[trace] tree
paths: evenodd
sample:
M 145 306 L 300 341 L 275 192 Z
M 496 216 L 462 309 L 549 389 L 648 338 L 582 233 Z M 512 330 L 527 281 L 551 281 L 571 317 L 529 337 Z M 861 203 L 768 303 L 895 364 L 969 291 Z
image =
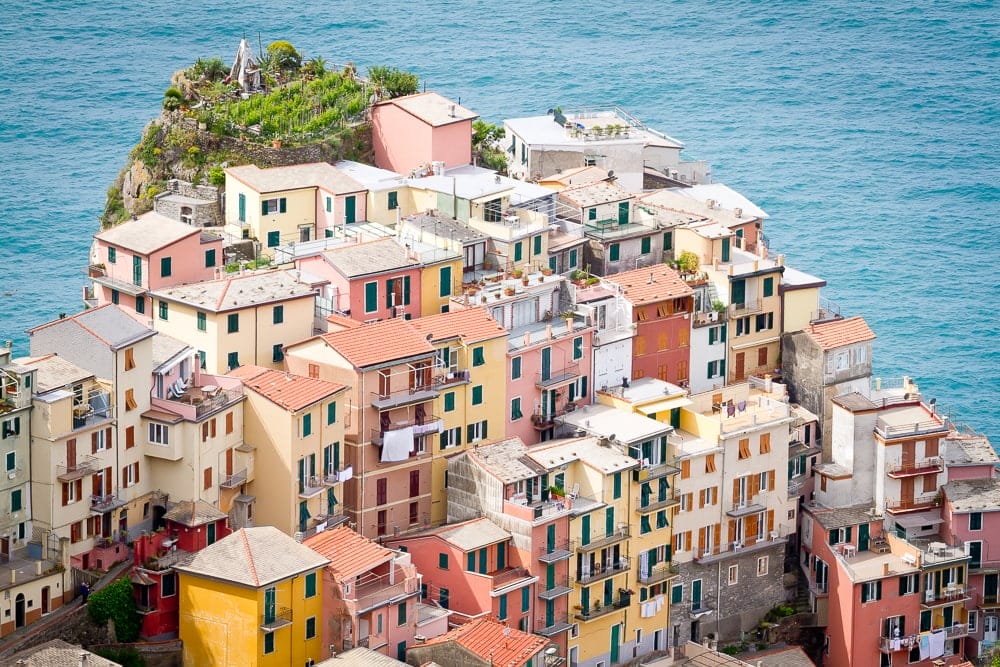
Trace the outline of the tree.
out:
M 683 251 L 680 255 L 677 261 L 677 267 L 682 273 L 689 274 L 697 273 L 700 267 L 700 262 L 698 256 L 694 252 L 688 251 Z
M 507 168 L 507 153 L 501 146 L 501 142 L 505 135 L 503 127 L 477 118 L 473 123 L 472 151 L 481 166 L 501 172 L 505 172 Z
M 269 63 L 279 71 L 286 72 L 298 70 L 302 64 L 302 57 L 291 43 L 283 40 L 279 40 L 268 45 L 266 49 Z
M 183 93 L 177 87 L 171 87 L 166 89 L 162 106 L 165 110 L 172 111 L 182 107 L 185 101 Z
M 391 99 L 415 93 L 418 89 L 419 79 L 416 74 L 406 72 L 394 67 L 380 66 L 369 66 L 368 71 L 368 78 L 374 85 L 380 97 L 387 99 Z
M 117 641 L 123 643 L 133 642 L 139 637 L 140 625 L 132 593 L 132 585 L 129 577 L 122 577 L 102 589 L 91 594 L 87 604 L 90 617 L 97 623 L 103 625 L 111 618 L 114 622 Z

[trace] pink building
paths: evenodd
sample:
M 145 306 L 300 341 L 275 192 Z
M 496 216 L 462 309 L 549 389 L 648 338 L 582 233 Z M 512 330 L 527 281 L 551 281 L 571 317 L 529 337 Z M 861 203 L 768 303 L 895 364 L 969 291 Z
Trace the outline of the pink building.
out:
M 330 280 L 325 297 L 335 311 L 346 314 L 360 322 L 398 317 L 417 317 L 421 312 L 421 263 L 412 252 L 394 238 L 385 238 L 328 250 L 320 254 L 296 260 L 297 268 Z
M 480 617 L 491 617 L 525 631 L 531 631 L 533 586 L 539 577 L 530 574 L 520 561 L 519 553 L 514 550 L 510 534 L 485 517 L 452 524 L 402 538 L 388 540 L 388 544 L 409 552 L 427 587 L 426 597 L 452 612 L 452 622 L 465 623 Z
M 943 455 L 946 467 L 946 476 L 948 481 L 989 478 L 997 475 L 996 469 L 1000 462 L 1000 458 L 990 442 L 986 437 L 977 434 L 953 431 L 942 441 Z
M 689 379 L 691 318 L 693 310 L 693 289 L 672 269 L 664 264 L 656 264 L 649 267 L 623 272 L 606 279 L 607 283 L 620 289 L 632 309 L 632 322 L 636 332 L 633 342 L 632 378 L 653 377 L 685 387 Z
M 405 660 L 406 649 L 413 644 L 417 626 L 421 579 L 409 556 L 383 547 L 345 526 L 310 536 L 304 544 L 331 561 L 324 570 L 324 586 L 322 638 L 324 646 L 340 653 L 356 646 L 363 646 L 399 660 Z M 447 614 L 443 612 L 430 637 L 447 631 Z M 420 633 L 427 637 L 427 628 Z
M 549 657 L 543 654 L 547 647 L 547 642 L 544 638 L 516 630 L 507 625 L 488 618 L 483 618 L 464 625 L 434 639 L 413 647 L 408 654 L 408 663 L 417 665 L 438 664 L 459 664 L 463 667 L 541 667 Z
M 472 121 L 479 115 L 434 92 L 425 92 L 377 103 L 371 110 L 375 161 L 377 167 L 405 174 L 423 167 L 429 168 L 436 162 L 443 162 L 445 168 L 471 164 Z
M 89 268 L 94 292 L 85 295 L 85 302 L 91 306 L 114 303 L 146 320 L 152 319 L 152 305 L 147 293 L 157 289 L 213 279 L 224 264 L 222 249 L 222 238 L 154 212 L 148 212 L 138 218 L 95 234 L 93 265 Z

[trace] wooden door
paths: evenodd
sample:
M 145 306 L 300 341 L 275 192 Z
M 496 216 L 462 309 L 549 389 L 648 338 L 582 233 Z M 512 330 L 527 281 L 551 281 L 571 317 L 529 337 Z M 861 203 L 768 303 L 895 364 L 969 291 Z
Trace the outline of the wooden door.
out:
M 913 504 L 914 496 L 914 479 L 911 477 L 901 479 L 901 486 L 900 499 L 903 507 L 911 506 Z
M 745 352 L 739 352 L 736 354 L 735 375 L 736 380 L 743 380 L 745 377 Z
M 901 456 L 902 460 L 902 470 L 913 470 L 915 463 L 915 442 L 909 441 L 902 443 L 902 452 Z

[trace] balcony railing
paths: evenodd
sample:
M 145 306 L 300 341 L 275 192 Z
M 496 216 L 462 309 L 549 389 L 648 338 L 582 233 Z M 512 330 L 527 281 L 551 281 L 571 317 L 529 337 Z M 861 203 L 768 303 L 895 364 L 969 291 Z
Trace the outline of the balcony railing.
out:
M 536 618 L 535 629 L 535 633 L 547 637 L 551 637 L 566 631 L 570 630 L 572 626 L 568 622 L 568 614 L 565 612 L 561 613 L 555 613 L 552 617 L 548 619 L 544 617 L 544 613 L 539 614 L 541 617 Z
M 378 410 L 386 410 L 405 405 L 433 400 L 438 397 L 439 391 L 428 378 L 428 382 L 415 385 L 401 390 L 384 392 L 371 392 L 371 405 Z
M 968 599 L 966 586 L 961 584 L 952 584 L 938 588 L 932 588 L 925 590 L 920 604 L 925 607 L 929 607 L 941 605 L 945 605 Z
M 602 564 L 598 562 L 590 572 L 587 568 L 581 568 L 575 580 L 578 584 L 587 585 L 629 570 L 629 559 L 624 557 L 616 561 Z
M 915 633 L 899 637 L 879 637 L 879 648 L 882 653 L 889 653 L 899 651 L 908 651 L 915 647 L 919 644 L 920 635 Z M 946 640 L 956 639 L 967 636 L 969 633 L 967 624 L 963 623 L 954 623 L 951 627 L 944 628 Z M 939 631 L 943 628 L 933 628 L 931 632 Z
M 575 615 L 576 618 L 584 621 L 588 621 L 627 607 L 628 607 L 631 601 L 631 595 L 620 593 L 617 599 L 612 600 L 611 604 L 595 603 L 590 609 L 579 609 Z
M 347 466 L 342 468 L 331 466 L 326 471 L 321 482 L 327 486 L 332 486 L 338 483 L 346 481 L 353 477 L 353 466 Z
M 351 594 L 344 596 L 348 601 L 354 603 L 356 613 L 362 614 L 391 600 L 402 596 L 419 593 L 416 579 L 406 579 L 400 574 L 401 581 L 390 582 L 388 575 L 372 575 L 368 574 L 361 577 L 353 588 Z
M 292 609 L 283 607 L 262 615 L 261 629 L 266 630 L 273 630 L 291 624 L 293 618 Z
M 629 538 L 630 536 L 628 525 L 620 524 L 617 531 L 612 534 L 601 538 L 593 539 L 586 543 L 580 542 L 575 544 L 576 548 L 578 552 L 588 552 L 596 550 L 616 544 Z
M 660 563 L 653 567 L 644 576 L 640 571 L 639 578 L 640 583 L 649 585 L 665 581 L 672 578 L 678 574 L 679 570 L 677 566 L 670 563 Z
M 724 310 L 720 312 L 712 309 L 711 311 L 695 313 L 692 322 L 693 327 L 697 328 L 725 323 L 727 319 L 727 312 Z M 720 344 L 724 344 L 724 341 L 715 341 Z
M 579 377 L 580 373 L 580 364 L 575 362 L 563 364 L 563 368 L 554 369 L 549 372 L 544 374 L 540 372 L 535 374 L 535 381 L 536 387 L 543 388 L 549 387 L 573 380 Z
M 61 482 L 69 482 L 74 481 L 83 477 L 97 472 L 100 468 L 100 463 L 98 459 L 94 457 L 85 456 L 78 458 L 75 464 L 70 466 L 66 465 L 61 465 L 57 466 L 57 479 Z
M 471 378 L 471 374 L 469 370 L 460 370 L 448 368 L 444 369 L 435 368 L 432 378 L 433 384 L 437 386 L 445 387 L 469 382 Z
M 570 558 L 572 555 L 568 541 L 563 541 L 550 547 L 546 545 L 538 547 L 538 560 L 546 564 L 556 562 Z
M 633 503 L 636 511 L 641 514 L 648 514 L 656 511 L 665 509 L 669 507 L 680 503 L 680 499 L 669 497 L 663 500 L 659 500 L 658 497 L 651 497 L 647 503 L 643 504 L 640 497 L 636 496 Z
M 323 491 L 325 487 L 320 477 L 316 476 L 309 476 L 300 481 L 300 486 L 299 497 L 305 499 L 313 497 L 317 495 Z
M 391 420 L 383 427 L 373 428 L 371 432 L 371 440 L 374 444 L 378 445 L 382 444 L 385 432 L 400 430 L 407 428 L 413 428 L 413 436 L 421 436 L 439 433 L 443 430 L 443 418 L 434 415 L 428 414 L 421 417 L 406 419 Z
M 875 432 L 886 439 L 892 439 L 915 435 L 938 432 L 947 432 L 948 428 L 943 420 L 936 418 L 928 420 L 902 424 L 892 424 L 883 418 L 878 418 L 875 427 Z
M 554 577 L 551 582 L 551 587 L 543 589 L 539 589 L 537 592 L 538 597 L 545 600 L 555 599 L 562 596 L 567 595 L 573 591 L 570 585 L 568 572 L 562 575 Z M 548 586 L 548 580 L 546 580 L 544 585 Z M 542 581 L 539 581 L 539 586 L 542 586 Z
M 493 581 L 493 588 L 496 589 L 510 583 L 529 576 L 527 570 L 522 567 L 509 568 L 490 574 Z
M 754 300 L 748 300 L 743 303 L 734 303 L 729 306 L 729 318 L 737 318 L 758 313 L 763 310 L 763 302 L 759 299 Z
M 104 513 L 112 510 L 124 504 L 124 502 L 117 495 L 111 494 L 113 495 L 95 495 L 91 496 L 91 510 Z
M 247 481 L 247 470 L 244 469 L 235 473 L 222 478 L 219 484 L 221 489 L 231 489 L 236 488 Z
M 912 499 L 886 499 L 885 503 L 886 509 L 892 512 L 904 512 L 934 508 L 941 505 L 941 500 L 936 494 L 933 496 L 928 496 Z
M 890 477 L 902 477 L 910 475 L 921 475 L 936 472 L 940 472 L 944 469 L 941 457 L 930 457 L 921 460 L 909 462 L 895 462 L 886 464 L 886 470 Z

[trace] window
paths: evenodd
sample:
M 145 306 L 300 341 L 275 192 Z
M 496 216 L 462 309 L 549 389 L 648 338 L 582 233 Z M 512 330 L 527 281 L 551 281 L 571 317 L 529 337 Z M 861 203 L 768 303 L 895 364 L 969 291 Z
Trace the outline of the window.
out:
M 438 565 L 439 569 L 445 570 L 449 569 L 448 554 L 444 553 L 439 553 Z
M 134 348 L 125 348 L 125 363 L 124 363 L 126 371 L 134 369 L 136 365 L 134 354 Z
M 445 429 L 440 436 L 440 445 L 441 449 L 445 449 L 449 447 L 457 446 L 461 445 L 461 427 L 456 427 L 449 429 Z
M 262 207 L 261 211 L 262 215 L 269 215 L 277 213 L 284 213 L 287 211 L 286 198 L 282 197 L 280 198 L 274 198 L 263 200 L 261 201 Z
M 758 577 L 767 575 L 768 573 L 769 557 L 767 556 L 757 557 L 757 565 L 756 572 Z
M 204 490 L 211 489 L 212 485 L 213 475 L 213 471 L 212 467 L 208 467 L 203 470 L 203 486 Z
M 169 443 L 169 427 L 165 425 L 154 423 L 150 423 L 148 427 L 148 440 L 151 444 L 168 445 Z
M 568 254 L 568 263 L 567 261 L 568 268 L 575 268 L 578 263 L 578 251 L 575 249 L 571 249 Z M 549 267 L 555 270 L 554 265 Z M 551 260 L 555 260 L 554 256 Z
M 521 378 L 521 357 L 513 357 L 511 361 L 511 379 L 514 380 Z
M 978 531 L 982 529 L 982 512 L 972 512 L 969 516 L 969 531 Z
M 482 385 L 477 385 L 472 387 L 472 405 L 479 405 L 483 403 L 483 389 Z
M 125 431 L 125 444 L 127 450 L 135 446 L 135 426 L 128 426 Z
M 209 249 L 205 251 L 205 267 L 207 268 L 216 267 L 216 249 Z
M 620 245 L 617 243 L 612 243 L 609 247 L 608 260 L 614 262 L 619 261 L 620 255 Z
M 474 423 L 467 425 L 467 442 L 472 443 L 487 438 L 487 422 L 484 420 L 479 422 Z
M 227 316 L 227 329 L 228 333 L 235 333 L 239 331 L 239 313 L 232 313 Z
M 284 357 L 283 352 L 283 344 L 279 343 L 272 346 L 272 362 L 278 362 L 282 361 Z
M 765 313 L 754 316 L 756 317 L 756 331 L 762 331 L 773 329 L 773 313 Z
M 881 599 L 881 581 L 874 581 L 872 582 L 864 582 L 861 586 L 861 602 L 866 603 L 872 601 L 876 601 Z
M 499 595 L 498 602 L 498 609 L 499 607 L 498 616 L 499 621 L 506 620 L 507 616 L 507 594 Z
M 832 529 L 829 532 L 829 543 L 831 546 L 844 543 L 850 543 L 852 540 L 852 526 Z
M 738 564 L 728 566 L 727 579 L 728 585 L 734 585 L 738 583 L 738 576 L 739 568 Z
M 768 484 L 770 477 L 770 471 L 766 471 L 758 474 L 758 492 L 762 493 L 768 490 Z
M 134 389 L 126 389 L 125 396 L 125 401 L 126 411 L 130 411 L 137 408 L 137 404 L 134 395 Z
M 378 283 L 374 281 L 365 283 L 365 313 L 372 313 L 378 311 Z
M 168 320 L 168 302 L 161 300 L 158 303 L 158 309 L 159 319 L 164 320 Z
M 279 246 L 280 242 L 280 231 L 268 231 L 267 234 L 267 247 L 271 248 Z
M 513 261 L 518 262 L 522 261 L 523 257 L 523 246 L 522 242 L 518 242 L 514 244 Z
M 317 575 L 314 571 L 305 575 L 305 598 L 310 598 L 316 596 L 317 586 Z
M 170 597 L 176 595 L 177 585 L 177 577 L 176 573 L 171 573 L 163 576 L 161 580 L 161 597 Z
M 473 367 L 481 366 L 485 364 L 485 351 L 483 346 L 478 346 L 480 347 L 473 348 Z
M 336 422 L 336 418 L 337 406 L 336 402 L 330 402 L 327 407 L 327 424 L 330 425 L 334 424 Z
M 641 254 L 649 254 L 651 251 L 651 237 L 643 237 L 641 240 Z
M 575 337 L 573 343 L 573 360 L 580 360 L 583 356 L 583 337 Z
M 666 232 L 663 236 L 663 251 L 673 250 L 672 241 L 672 232 Z
M 511 420 L 515 421 L 522 418 L 523 416 L 521 408 L 521 397 L 516 397 L 511 400 Z
M 272 324 L 279 324 L 283 323 L 283 305 L 278 305 L 273 307 L 272 314 Z
M 613 498 L 617 499 L 621 498 L 622 490 L 622 476 L 620 471 L 614 473 L 613 478 Z
M 145 314 L 145 298 L 141 296 L 137 296 L 135 299 L 135 310 L 137 314 Z
M 23 510 L 22 499 L 22 492 L 19 488 L 15 490 L 11 491 L 10 500 L 10 512 L 17 512 Z
M 444 412 L 450 412 L 455 410 L 455 392 L 451 391 L 444 394 Z
M 773 296 L 774 288 L 774 277 L 767 277 L 763 279 L 763 297 L 769 297 Z
M 540 255 L 542 252 L 542 235 L 536 235 L 533 239 L 533 249 L 532 251 L 534 255 Z
M 739 455 L 738 457 L 740 460 L 749 458 L 750 454 L 749 439 L 741 439 L 739 442 Z
M 265 655 L 273 653 L 275 651 L 275 647 L 274 632 L 269 632 L 264 635 L 264 647 L 263 651 Z
M 968 613 L 968 631 L 971 635 L 977 631 L 978 619 L 978 611 L 974 610 L 970 610 Z
M 120 303 L 120 294 L 118 290 L 112 288 L 111 293 L 111 303 L 117 305 Z
M 170 257 L 163 257 L 160 261 L 160 269 L 161 277 L 167 277 L 171 276 L 172 272 L 172 261 Z
M 311 414 L 307 413 L 302 416 L 302 437 L 306 437 L 311 435 Z
M 116 248 L 109 247 L 107 251 L 107 257 L 108 263 L 112 264 L 116 263 Z
M 306 618 L 305 631 L 305 639 L 311 639 L 316 637 L 316 616 Z
M 197 319 L 197 329 L 200 331 L 207 331 L 207 317 L 205 312 L 198 311 L 196 319 Z
M 597 209 L 595 208 L 590 208 L 587 210 L 588 216 L 588 220 L 592 221 L 597 219 Z
M 679 509 L 683 512 L 691 510 L 691 504 L 690 500 L 692 494 L 686 493 L 680 495 L 680 505 Z
M 6 470 L 8 473 L 16 470 L 16 453 L 13 451 L 6 453 Z
M 239 367 L 240 363 L 238 357 L 238 352 L 230 352 L 227 356 L 227 365 L 229 370 L 231 370 Z
M 713 454 L 707 454 L 705 462 L 705 473 L 716 473 L 715 455 Z
M 398 200 L 398 192 L 394 191 L 390 191 L 388 194 L 388 201 L 387 206 L 389 210 L 394 210 L 399 207 Z
M 671 588 L 671 604 L 680 604 L 683 600 L 683 584 L 674 584 Z
M 764 433 L 760 435 L 759 444 L 759 448 L 760 454 L 768 454 L 771 452 L 770 443 L 770 433 Z
M 690 476 L 690 470 L 691 466 L 690 463 L 690 459 L 686 459 L 681 461 L 681 474 L 680 472 L 681 479 L 688 479 Z
M 446 297 L 450 296 L 452 291 L 451 270 L 452 266 L 444 266 L 439 269 L 439 297 Z
M 319 379 L 319 365 L 310 363 L 307 370 L 308 377 L 314 379 Z

